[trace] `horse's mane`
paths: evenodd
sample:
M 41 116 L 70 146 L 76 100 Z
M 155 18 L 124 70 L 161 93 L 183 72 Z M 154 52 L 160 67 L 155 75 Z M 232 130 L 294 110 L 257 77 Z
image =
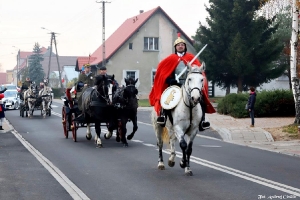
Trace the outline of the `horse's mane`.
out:
M 203 71 L 202 67 L 194 66 L 196 67 L 192 66 L 192 67 L 188 69 L 190 69 L 188 73 L 188 75 L 192 73 L 202 73 Z

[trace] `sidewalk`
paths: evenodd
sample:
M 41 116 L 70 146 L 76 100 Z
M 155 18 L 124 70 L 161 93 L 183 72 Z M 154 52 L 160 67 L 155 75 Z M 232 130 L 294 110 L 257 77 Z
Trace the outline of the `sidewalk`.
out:
M 271 133 L 267 132 L 262 128 L 273 128 L 285 126 L 293 123 L 294 118 L 289 117 L 281 118 L 255 118 L 255 127 L 250 128 L 250 118 L 237 119 L 230 116 L 229 116 L 216 113 L 212 114 L 207 114 L 206 116 L 207 120 L 211 122 L 211 127 L 215 130 L 220 134 L 224 141 L 237 144 L 271 151 L 300 157 L 300 140 L 284 141 L 274 141 Z

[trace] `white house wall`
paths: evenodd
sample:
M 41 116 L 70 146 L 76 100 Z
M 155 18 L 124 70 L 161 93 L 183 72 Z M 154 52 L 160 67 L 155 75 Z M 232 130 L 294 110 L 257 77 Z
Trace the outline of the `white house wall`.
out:
M 120 49 L 110 58 L 107 64 L 107 68 L 108 74 L 114 74 L 116 79 L 119 83 L 124 84 L 123 75 L 124 71 L 138 71 L 139 81 L 137 84 L 139 92 L 139 97 L 144 99 L 147 98 L 152 87 L 152 71 L 156 69 L 158 64 L 161 60 L 165 58 L 172 53 L 174 53 L 174 48 L 173 46 L 174 42 L 177 38 L 177 29 L 172 24 L 162 13 L 158 12 L 150 18 Z M 159 51 L 144 51 L 144 37 L 159 37 Z M 187 47 L 190 53 L 195 54 L 194 48 L 188 42 Z M 131 51 L 129 48 L 129 43 L 133 43 L 133 48 Z M 187 41 L 183 36 L 182 38 Z

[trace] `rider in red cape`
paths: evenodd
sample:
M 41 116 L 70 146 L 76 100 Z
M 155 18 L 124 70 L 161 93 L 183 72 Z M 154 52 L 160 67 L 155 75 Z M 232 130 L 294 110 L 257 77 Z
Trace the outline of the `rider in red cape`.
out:
M 174 43 L 175 50 L 175 54 L 171 54 L 166 58 L 161 61 L 158 65 L 154 80 L 153 86 L 149 96 L 150 105 L 154 107 L 157 114 L 159 116 L 161 115 L 161 108 L 160 99 L 163 92 L 168 86 L 173 85 L 175 80 L 173 79 L 174 73 L 176 69 L 181 61 L 183 62 L 185 66 L 195 57 L 193 54 L 186 52 L 187 50 L 185 41 L 181 38 L 179 33 L 178 38 Z M 204 86 L 202 92 L 204 99 L 203 103 L 206 105 L 203 107 L 206 113 L 214 113 L 215 111 L 208 98 L 208 83 L 206 77 L 205 72 L 201 73 L 204 77 Z M 194 59 L 196 60 L 190 65 L 196 65 L 200 67 L 201 64 L 198 59 Z M 202 128 L 209 128 L 210 124 L 204 120 L 206 127 Z M 161 120 L 158 116 L 158 123 L 163 124 L 159 121 Z M 175 85 L 179 85 L 176 82 Z

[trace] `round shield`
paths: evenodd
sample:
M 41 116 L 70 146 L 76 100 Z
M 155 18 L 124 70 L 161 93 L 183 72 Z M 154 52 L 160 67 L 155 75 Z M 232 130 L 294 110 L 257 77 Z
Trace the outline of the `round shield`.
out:
M 174 85 L 164 89 L 166 90 L 162 93 L 160 101 L 162 107 L 167 110 L 174 109 L 172 108 L 176 107 L 180 100 L 182 96 L 181 90 L 180 87 Z

